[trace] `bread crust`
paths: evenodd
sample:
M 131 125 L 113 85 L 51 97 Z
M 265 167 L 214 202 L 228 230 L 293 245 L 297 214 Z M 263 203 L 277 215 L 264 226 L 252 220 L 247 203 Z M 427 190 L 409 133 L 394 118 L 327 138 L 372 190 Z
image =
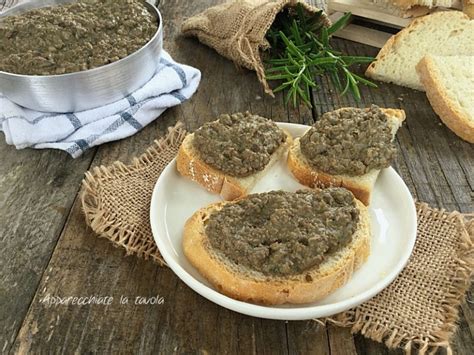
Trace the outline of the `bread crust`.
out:
M 378 53 L 375 59 L 366 69 L 365 76 L 378 80 L 380 79 L 377 74 L 377 63 L 383 60 L 396 45 L 402 39 L 404 35 L 404 31 L 405 31 L 419 21 L 419 19 L 415 19 L 410 25 L 403 29 L 395 35 L 391 36 L 384 45 Z
M 433 109 L 448 128 L 449 128 L 457 135 L 470 143 L 474 143 L 474 124 L 472 124 L 468 114 L 462 110 L 445 94 L 446 90 L 441 80 L 436 75 L 437 69 L 436 65 L 429 56 L 425 56 L 418 64 L 416 67 L 417 72 L 422 83 L 426 90 L 426 94 Z
M 288 303 L 297 304 L 312 302 L 322 299 L 335 290 L 343 285 L 351 278 L 353 273 L 360 265 L 366 261 L 370 253 L 370 222 L 368 212 L 364 205 L 357 201 L 357 206 L 360 212 L 359 224 L 352 241 L 349 245 L 336 252 L 336 256 L 340 256 L 334 267 L 328 268 L 326 262 L 299 275 L 284 277 L 271 277 L 258 273 L 239 273 L 229 265 L 230 261 L 224 257 L 218 257 L 209 245 L 208 239 L 205 233 L 205 223 L 212 211 L 222 208 L 226 202 L 211 205 L 196 212 L 185 224 L 182 244 L 185 255 L 194 267 L 220 292 L 232 298 L 244 301 L 262 304 L 272 305 Z
M 357 199 L 361 201 L 364 205 L 368 206 L 370 202 L 373 185 L 380 171 L 373 172 L 370 181 L 363 181 L 356 177 L 345 175 L 333 175 L 314 169 L 302 154 L 300 148 L 300 138 L 294 140 L 294 142 L 288 153 L 287 164 L 289 169 L 298 181 L 302 184 L 311 188 L 338 187 L 344 187 L 351 191 Z M 405 114 L 403 110 L 393 109 L 382 109 L 387 116 L 394 121 L 395 132 L 405 119 Z
M 299 139 L 297 139 L 288 154 L 287 163 L 289 169 L 297 180 L 302 184 L 311 188 L 344 187 L 351 191 L 357 199 L 361 201 L 364 205 L 368 206 L 370 202 L 371 192 L 369 188 L 350 179 L 350 177 L 345 178 L 343 175 L 332 175 L 319 171 L 313 169 L 307 162 L 302 160 L 294 150 L 300 150 L 299 145 Z
M 194 156 L 193 152 L 186 148 L 186 143 L 192 140 L 194 134 L 188 134 L 179 149 L 177 157 L 177 169 L 181 175 L 187 177 L 196 182 L 212 193 L 221 194 L 224 199 L 231 200 L 245 194 L 245 191 L 236 181 L 210 166 L 200 159 L 198 159 Z
M 177 169 L 180 174 L 191 179 L 201 185 L 208 191 L 212 193 L 220 194 L 224 200 L 233 200 L 245 195 L 248 193 L 248 188 L 242 184 L 240 179 L 224 173 L 214 168 L 199 158 L 195 151 L 192 150 L 192 140 L 195 134 L 189 134 L 184 140 L 179 149 L 177 157 Z M 286 152 L 288 148 L 292 143 L 292 138 L 286 131 L 287 139 L 278 149 L 274 154 L 278 157 Z M 268 164 L 272 165 L 276 161 L 272 161 Z
M 463 11 L 469 18 L 474 19 L 474 0 L 463 0 Z

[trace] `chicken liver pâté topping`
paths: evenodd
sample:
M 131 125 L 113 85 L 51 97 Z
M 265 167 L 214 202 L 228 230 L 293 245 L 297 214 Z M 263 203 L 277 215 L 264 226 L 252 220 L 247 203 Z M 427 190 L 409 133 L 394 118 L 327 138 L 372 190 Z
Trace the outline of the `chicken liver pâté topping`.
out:
M 273 191 L 265 193 L 252 194 L 237 202 L 224 205 L 222 209 L 211 214 L 205 225 L 205 231 L 211 247 L 223 254 L 234 263 L 266 275 L 279 276 L 298 274 L 319 265 L 330 254 L 350 243 L 359 221 L 359 214 L 353 194 L 344 188 L 329 188 L 318 192 L 313 190 L 300 190 L 295 193 L 282 191 Z
M 231 176 L 244 177 L 263 170 L 270 161 L 272 155 L 286 139 L 286 135 L 272 120 L 248 113 L 223 114 L 215 121 L 205 124 L 194 133 L 193 145 L 202 160 L 211 166 Z
M 363 175 L 374 169 L 380 169 L 388 167 L 396 154 L 396 148 L 394 144 L 391 128 L 386 115 L 378 106 L 372 105 L 369 109 L 347 108 L 323 114 L 310 130 L 301 137 L 300 143 L 301 151 L 308 161 L 314 168 L 333 175 L 342 174 L 353 176 Z

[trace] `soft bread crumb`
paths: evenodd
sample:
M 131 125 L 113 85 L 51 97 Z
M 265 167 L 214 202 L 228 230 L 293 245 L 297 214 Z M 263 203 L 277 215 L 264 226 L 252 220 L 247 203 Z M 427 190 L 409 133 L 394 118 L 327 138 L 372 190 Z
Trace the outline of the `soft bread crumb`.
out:
M 426 55 L 417 66 L 417 71 L 421 81 L 425 88 L 427 96 L 434 110 L 440 117 L 443 122 L 455 133 L 460 137 L 471 143 L 474 143 L 474 56 L 440 56 Z
M 474 21 L 470 20 L 468 16 L 459 11 L 440 11 L 414 20 L 409 26 L 390 38 L 380 51 L 375 61 L 367 69 L 366 75 L 380 81 L 392 82 L 400 85 L 423 91 L 424 88 L 419 79 L 415 67 L 424 56 L 428 54 L 445 56 L 454 55 L 474 55 Z

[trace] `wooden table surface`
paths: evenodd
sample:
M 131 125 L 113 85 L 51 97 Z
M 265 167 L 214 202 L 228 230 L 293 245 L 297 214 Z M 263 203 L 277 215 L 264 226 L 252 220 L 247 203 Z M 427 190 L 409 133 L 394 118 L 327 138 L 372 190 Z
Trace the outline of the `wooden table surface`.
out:
M 198 91 L 191 100 L 166 112 L 158 119 L 133 137 L 92 149 L 74 161 L 64 152 L 52 150 L 18 150 L 0 141 L 0 238 L 1 242 L 0 271 L 0 348 L 2 352 L 20 351 L 71 353 L 97 352 L 190 353 L 237 353 L 394 354 L 402 351 L 389 351 L 382 345 L 366 339 L 360 335 L 351 336 L 349 330 L 331 326 L 325 328 L 312 321 L 277 321 L 254 318 L 238 314 L 218 306 L 198 295 L 177 278 L 170 269 L 133 257 L 125 257 L 123 250 L 115 248 L 106 240 L 97 238 L 85 224 L 78 197 L 84 173 L 93 166 L 109 164 L 117 160 L 128 162 L 164 133 L 167 127 L 181 119 L 191 131 L 222 113 L 247 110 L 279 121 L 312 124 L 317 117 L 324 112 L 348 105 L 366 106 L 372 103 L 385 107 L 403 108 L 407 115 L 407 121 L 396 136 L 399 153 L 394 165 L 416 199 L 449 210 L 473 212 L 474 160 L 474 146 L 461 140 L 440 123 L 423 93 L 393 85 L 383 84 L 377 89 L 362 88 L 363 102 L 357 104 L 349 97 L 339 98 L 327 80 L 321 80 L 322 90 L 313 94 L 314 109 L 287 109 L 280 95 L 275 100 L 265 96 L 253 72 L 238 69 L 231 63 L 195 40 L 179 37 L 179 30 L 182 20 L 219 1 L 190 1 L 166 0 L 160 4 L 165 24 L 165 47 L 176 60 L 195 66 L 202 71 L 202 81 Z M 463 304 L 460 310 L 459 330 L 453 339 L 454 350 L 460 354 L 473 354 L 474 308 L 472 302 Z M 50 306 L 40 301 L 47 296 L 114 296 L 112 305 L 64 305 Z M 377 49 L 347 41 L 335 40 L 335 46 L 349 54 L 376 55 Z M 147 297 L 161 295 L 165 301 L 163 305 L 121 305 L 119 300 L 122 295 L 134 301 L 136 296 Z

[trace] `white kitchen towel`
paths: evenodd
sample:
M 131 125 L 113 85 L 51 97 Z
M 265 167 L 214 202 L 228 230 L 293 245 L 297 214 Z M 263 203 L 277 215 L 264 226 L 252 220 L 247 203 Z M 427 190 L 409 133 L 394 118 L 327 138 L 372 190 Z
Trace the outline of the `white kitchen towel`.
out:
M 0 0 L 0 12 L 5 11 L 9 8 L 14 6 L 15 5 L 20 1 L 16 0 Z M 24 2 L 24 0 L 21 1 Z
M 200 81 L 201 74 L 198 69 L 177 63 L 171 58 L 169 54 L 163 51 L 159 66 L 153 78 L 142 87 L 123 99 L 107 105 L 89 110 L 71 113 L 48 113 L 31 110 L 17 105 L 0 93 L 0 131 L 4 132 L 7 144 L 14 145 L 19 149 L 30 147 L 37 149 L 51 148 L 64 150 L 75 158 L 91 147 L 130 136 L 136 133 L 163 113 L 167 108 L 178 105 L 192 96 L 196 90 Z

